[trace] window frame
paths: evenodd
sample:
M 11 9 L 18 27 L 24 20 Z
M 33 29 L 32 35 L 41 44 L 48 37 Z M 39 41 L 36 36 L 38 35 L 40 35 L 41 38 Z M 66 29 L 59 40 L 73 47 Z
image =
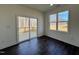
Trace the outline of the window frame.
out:
M 70 12 L 69 14 L 70 11 L 69 10 L 65 10 L 57 13 L 57 17 L 59 17 L 58 14 L 61 13 L 68 11 L 68 20 L 66 21 L 59 21 L 59 19 L 57 19 L 58 21 L 57 20 L 58 23 L 57 24 L 61 23 L 62 22 L 67 22 L 67 31 L 63 31 L 58 29 L 57 30 L 57 31 L 64 32 L 68 32 L 69 30 L 69 16 Z M 57 28 L 60 26 L 58 24 L 58 27 Z

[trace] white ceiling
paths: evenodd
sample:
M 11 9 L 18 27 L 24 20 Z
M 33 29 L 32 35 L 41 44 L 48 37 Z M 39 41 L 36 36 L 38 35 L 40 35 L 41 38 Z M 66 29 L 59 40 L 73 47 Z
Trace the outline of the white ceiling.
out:
M 50 4 L 24 4 L 24 6 L 28 6 L 28 7 L 36 9 L 43 12 L 47 11 L 51 6 Z

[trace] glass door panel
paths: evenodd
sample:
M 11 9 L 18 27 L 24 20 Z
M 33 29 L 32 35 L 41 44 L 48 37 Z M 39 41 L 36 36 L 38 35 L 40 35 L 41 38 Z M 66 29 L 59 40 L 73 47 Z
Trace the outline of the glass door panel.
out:
M 37 19 L 35 18 L 30 18 L 30 38 L 34 38 L 37 37 Z
M 21 42 L 25 40 L 29 40 L 29 18 L 28 17 L 24 17 L 18 16 L 18 30 L 19 42 Z

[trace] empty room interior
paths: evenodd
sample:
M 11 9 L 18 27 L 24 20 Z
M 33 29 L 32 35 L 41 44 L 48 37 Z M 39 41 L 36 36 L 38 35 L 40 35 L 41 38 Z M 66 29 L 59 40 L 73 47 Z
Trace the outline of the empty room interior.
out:
M 78 55 L 79 53 L 79 5 L 77 4 L 0 4 L 0 55 Z

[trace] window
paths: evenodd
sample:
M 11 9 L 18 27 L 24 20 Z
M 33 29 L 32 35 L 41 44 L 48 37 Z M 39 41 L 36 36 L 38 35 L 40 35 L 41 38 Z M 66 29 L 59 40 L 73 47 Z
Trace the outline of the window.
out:
M 56 30 L 56 17 L 57 19 L 56 14 L 52 14 L 54 15 L 50 15 L 50 30 Z
M 68 16 L 69 12 L 67 11 L 63 11 L 65 12 L 59 12 L 58 15 L 58 30 L 61 31 L 68 32 L 68 22 L 69 18 L 68 20 L 69 17 Z
M 64 12 L 60 12 L 56 14 L 53 14 L 49 16 L 50 18 L 50 30 L 56 30 L 66 32 L 68 32 L 68 25 L 69 15 L 69 11 L 62 11 Z

